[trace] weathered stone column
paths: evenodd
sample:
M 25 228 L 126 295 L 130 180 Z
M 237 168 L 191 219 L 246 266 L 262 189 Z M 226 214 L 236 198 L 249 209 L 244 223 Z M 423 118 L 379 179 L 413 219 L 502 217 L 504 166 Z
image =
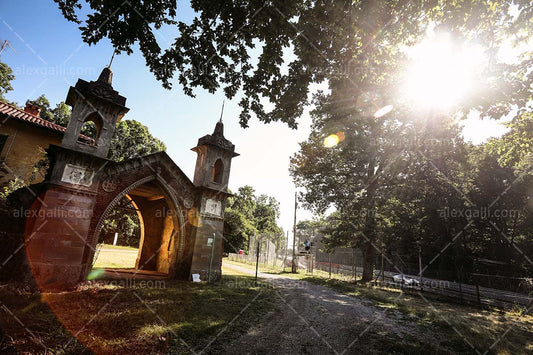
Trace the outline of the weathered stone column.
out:
M 211 282 L 220 279 L 222 262 L 223 246 L 224 206 L 224 201 L 227 195 L 226 193 L 205 189 L 201 199 L 199 224 L 196 230 L 195 240 L 191 268 L 191 274 L 200 274 L 203 281 L 207 281 L 211 257 L 212 246 L 208 243 L 211 238 L 214 238 L 213 258 L 211 268 Z
M 25 245 L 28 261 L 38 286 L 42 289 L 62 289 L 72 287 L 84 277 L 86 267 L 83 263 L 83 256 L 85 248 L 95 248 L 87 243 L 88 234 L 96 198 L 101 168 L 106 164 L 106 160 L 98 157 L 57 146 L 50 146 L 48 152 L 51 163 L 51 170 L 46 180 L 46 191 L 36 198 L 31 208 L 26 222 L 25 239 Z

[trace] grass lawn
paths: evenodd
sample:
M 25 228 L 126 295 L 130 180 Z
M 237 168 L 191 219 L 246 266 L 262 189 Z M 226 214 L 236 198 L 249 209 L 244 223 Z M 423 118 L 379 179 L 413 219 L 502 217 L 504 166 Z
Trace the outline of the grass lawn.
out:
M 428 331 L 449 333 L 450 347 L 455 349 L 459 353 L 476 353 L 469 343 L 477 349 L 485 351 L 493 344 L 497 342 L 488 353 L 503 354 L 533 354 L 533 314 L 525 314 L 526 309 L 520 308 L 510 310 L 480 309 L 475 307 L 446 302 L 440 299 L 424 294 L 402 292 L 398 289 L 369 287 L 337 279 L 330 279 L 327 272 L 315 270 L 313 275 L 304 272 L 295 274 L 288 272 L 283 272 L 278 268 L 260 266 L 259 270 L 266 273 L 281 274 L 292 278 L 299 279 L 331 288 L 341 293 L 371 301 L 379 307 L 395 309 L 401 312 L 406 316 L 417 320 L 420 325 L 427 326 Z M 233 264 L 255 269 L 255 266 L 226 260 L 225 258 L 224 263 Z M 290 267 L 285 269 L 290 272 Z
M 101 244 L 102 249 L 103 248 L 110 249 L 123 250 L 138 251 L 138 248 L 129 246 L 125 246 L 106 244 Z
M 137 248 L 128 247 L 124 246 L 115 246 L 111 245 L 103 244 L 101 248 L 99 249 L 97 257 L 93 266 L 93 268 L 134 268 L 135 266 L 138 250 Z
M 135 285 L 122 285 L 117 282 L 94 281 L 81 285 L 77 291 L 51 294 L 27 293 L 7 285 L 0 288 L 0 306 L 2 314 L 0 324 L 4 331 L 13 341 L 9 348 L 0 346 L 0 353 L 57 353 L 80 354 L 91 352 L 109 354 L 190 353 L 189 349 L 199 352 L 209 344 L 206 353 L 217 353 L 230 341 L 245 332 L 273 307 L 275 299 L 272 288 L 253 287 L 253 277 L 236 274 L 230 274 L 231 270 L 224 270 L 225 275 L 220 283 L 210 285 L 179 281 L 164 281 L 155 288 L 137 281 Z

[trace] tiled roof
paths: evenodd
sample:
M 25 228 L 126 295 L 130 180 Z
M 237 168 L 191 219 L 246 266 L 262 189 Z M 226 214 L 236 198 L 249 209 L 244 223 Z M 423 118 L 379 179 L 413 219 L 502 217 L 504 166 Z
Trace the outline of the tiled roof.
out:
M 57 132 L 61 134 L 65 134 L 66 128 L 48 121 L 24 111 L 16 107 L 0 101 L 0 115 L 4 115 L 10 118 L 25 122 Z M 95 141 L 93 139 L 84 135 L 80 134 L 80 138 L 85 141 L 91 143 Z

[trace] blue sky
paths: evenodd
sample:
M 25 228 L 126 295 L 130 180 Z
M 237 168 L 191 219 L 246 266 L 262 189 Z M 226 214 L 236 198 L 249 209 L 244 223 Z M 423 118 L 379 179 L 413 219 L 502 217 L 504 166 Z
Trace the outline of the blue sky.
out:
M 78 78 L 94 81 L 109 62 L 114 49 L 106 39 L 91 47 L 82 42 L 78 25 L 65 20 L 53 0 L 1 0 L 0 5 L 0 39 L 9 41 L 18 54 L 6 48 L 0 58 L 13 69 L 16 79 L 13 83 L 14 90 L 6 95 L 9 100 L 24 104 L 26 100 L 33 99 L 44 93 L 53 105 L 65 99 L 69 86 L 75 84 Z M 116 56 L 112 64 L 114 89 L 127 98 L 127 106 L 131 109 L 124 119 L 135 119 L 148 126 L 152 134 L 165 142 L 168 153 L 192 180 L 196 154 L 189 149 L 196 145 L 198 138 L 211 132 L 220 116 L 221 106 L 224 98 L 222 93 L 211 94 L 201 89 L 196 90 L 196 98 L 191 98 L 183 94 L 178 84 L 171 90 L 163 89 L 146 67 L 142 55 L 136 50 L 131 56 L 124 54 Z M 298 149 L 298 143 L 308 137 L 310 120 L 307 113 L 301 118 L 299 130 L 292 130 L 280 123 L 266 125 L 253 120 L 247 130 L 238 126 L 239 96 L 230 101 L 226 100 L 224 112 L 225 136 L 233 142 L 241 155 L 233 160 L 230 181 L 230 189 L 234 190 L 246 184 L 253 186 L 257 192 L 274 196 L 281 204 L 280 225 L 286 230 L 292 230 L 294 200 L 294 186 L 288 172 L 289 159 Z M 194 15 L 187 2 L 178 1 L 178 11 L 181 20 L 187 21 Z M 172 28 L 165 28 L 156 34 L 162 48 L 174 38 Z M 300 218 L 311 218 L 310 212 L 299 211 Z

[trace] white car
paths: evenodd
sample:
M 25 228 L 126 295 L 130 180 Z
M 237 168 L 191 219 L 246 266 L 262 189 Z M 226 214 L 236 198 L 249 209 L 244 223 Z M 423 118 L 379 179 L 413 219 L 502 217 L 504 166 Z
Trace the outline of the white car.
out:
M 399 283 L 403 283 L 402 282 L 406 285 L 411 286 L 418 286 L 420 281 L 406 276 L 402 274 L 397 274 L 393 276 L 394 281 Z

